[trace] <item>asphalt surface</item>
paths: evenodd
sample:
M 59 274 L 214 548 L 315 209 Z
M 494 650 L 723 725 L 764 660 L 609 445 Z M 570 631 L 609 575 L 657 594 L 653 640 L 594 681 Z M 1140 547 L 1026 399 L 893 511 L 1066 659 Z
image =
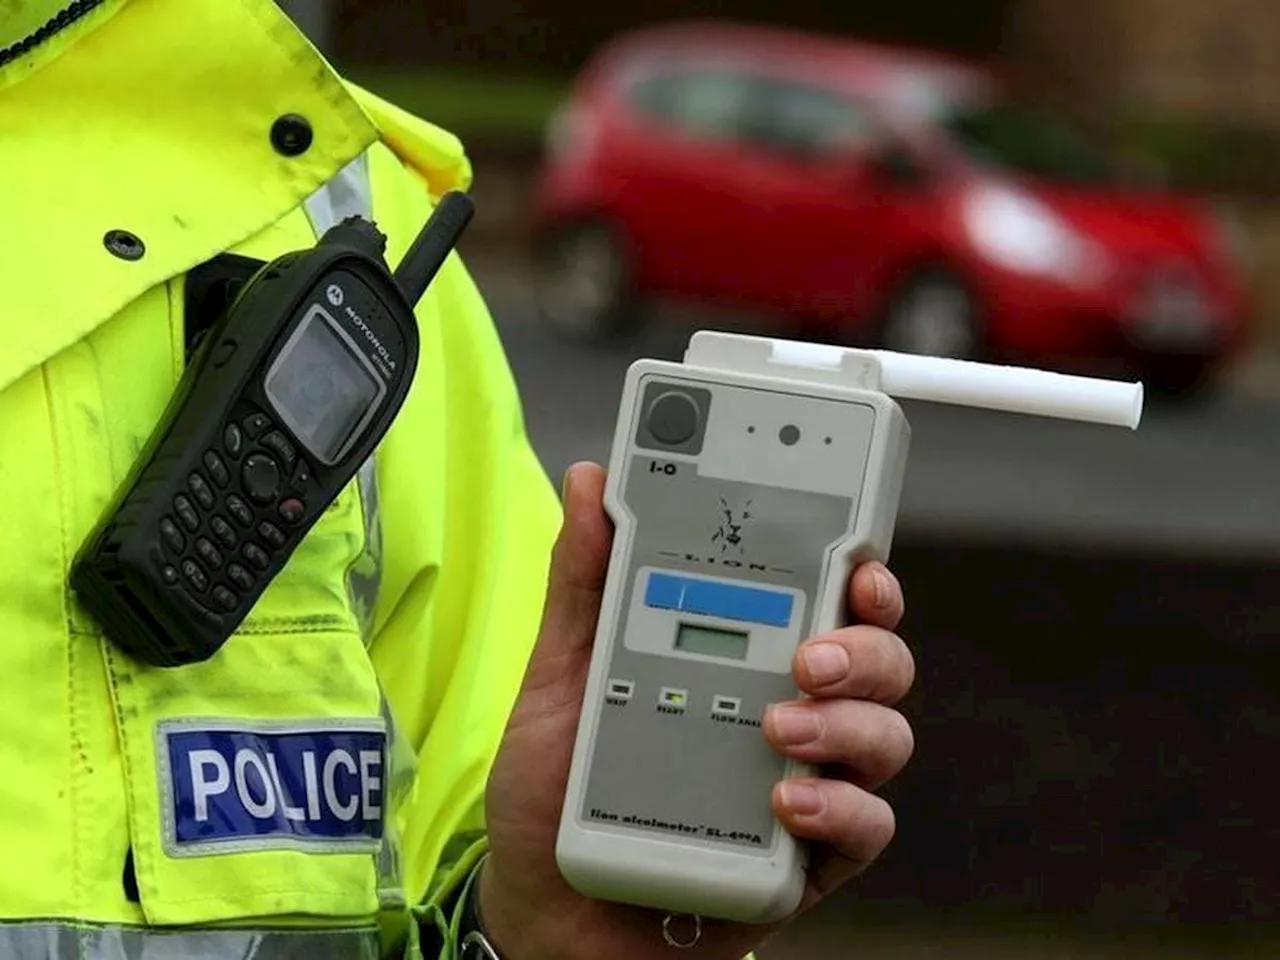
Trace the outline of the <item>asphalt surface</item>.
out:
M 1039 543 L 1077 541 L 1091 546 L 1249 557 L 1275 557 L 1280 548 L 1280 399 L 1255 390 L 1226 388 L 1209 398 L 1181 404 L 1149 400 L 1138 431 L 914 402 L 902 403 L 914 430 L 898 528 L 901 533 Z M 530 434 L 544 465 L 556 479 L 576 459 L 606 462 L 623 379 L 629 362 L 641 356 L 678 359 L 691 332 L 697 327 L 741 323 L 740 319 L 666 310 L 642 333 L 623 343 L 592 347 L 565 343 L 546 331 L 530 303 L 527 287 L 514 272 L 483 264 L 472 268 L 493 312 L 521 390 Z

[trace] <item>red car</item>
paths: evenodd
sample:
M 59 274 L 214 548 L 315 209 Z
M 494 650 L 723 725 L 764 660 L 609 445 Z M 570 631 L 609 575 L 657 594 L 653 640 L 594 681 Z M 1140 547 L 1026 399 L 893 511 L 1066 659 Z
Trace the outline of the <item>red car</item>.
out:
M 913 352 L 1077 368 L 1105 362 L 1175 393 L 1196 384 L 1242 344 L 1249 300 L 1237 232 L 1202 201 L 1134 180 L 1060 118 L 1010 96 L 993 71 L 940 56 L 758 27 L 698 23 L 647 29 L 614 42 L 587 67 L 548 130 L 548 150 L 534 199 L 539 311 L 559 332 L 594 339 L 619 333 L 639 318 L 646 300 L 699 300 L 786 313 L 800 334 Z

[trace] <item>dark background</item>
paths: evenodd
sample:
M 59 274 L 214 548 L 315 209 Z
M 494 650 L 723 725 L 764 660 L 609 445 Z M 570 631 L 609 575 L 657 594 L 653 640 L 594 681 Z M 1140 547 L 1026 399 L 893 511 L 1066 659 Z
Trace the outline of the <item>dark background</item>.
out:
M 680 19 L 730 16 L 739 21 L 785 24 L 806 29 L 846 34 L 895 43 L 912 43 L 984 57 L 1001 49 L 1010 0 L 950 2 L 943 0 L 902 0 L 892 3 L 834 3 L 830 0 L 794 0 L 783 5 L 765 0 L 661 2 L 654 0 L 592 4 L 567 0 L 447 0 L 422 4 L 394 0 L 341 0 L 334 5 L 334 27 L 339 55 L 358 55 L 362 59 L 478 64 L 497 69 L 532 68 L 540 72 L 565 72 L 578 68 L 601 43 L 623 29 Z

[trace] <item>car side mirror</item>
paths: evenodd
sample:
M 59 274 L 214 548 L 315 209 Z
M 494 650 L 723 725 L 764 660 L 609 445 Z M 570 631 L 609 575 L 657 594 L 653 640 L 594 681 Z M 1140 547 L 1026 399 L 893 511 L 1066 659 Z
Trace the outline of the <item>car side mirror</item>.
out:
M 880 181 L 888 185 L 901 188 L 914 188 L 922 186 L 928 179 L 926 171 L 913 154 L 900 144 L 893 143 L 885 146 L 875 152 L 869 159 L 869 165 L 872 172 Z

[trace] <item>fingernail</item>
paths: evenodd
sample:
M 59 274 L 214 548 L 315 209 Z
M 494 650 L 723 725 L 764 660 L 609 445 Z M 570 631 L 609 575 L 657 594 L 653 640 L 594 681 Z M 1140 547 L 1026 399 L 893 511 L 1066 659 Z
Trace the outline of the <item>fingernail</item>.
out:
M 567 499 L 567 494 L 570 482 L 572 472 L 572 468 L 568 468 L 562 476 L 561 495 L 562 502 Z
M 784 781 L 781 787 L 781 799 L 784 806 L 790 811 L 795 814 L 807 816 L 815 815 L 821 812 L 825 805 L 821 791 L 815 785 L 800 782 Z
M 818 686 L 825 686 L 843 679 L 850 671 L 850 662 L 846 650 L 838 644 L 827 642 L 810 644 L 803 652 L 803 658 L 812 683 Z
M 800 745 L 817 739 L 821 732 L 821 720 L 811 711 L 800 707 L 790 706 L 777 706 L 770 711 L 770 724 L 777 738 L 785 745 Z
M 894 584 L 889 575 L 885 570 L 878 568 L 873 572 L 874 602 L 879 609 L 887 607 L 892 603 Z

